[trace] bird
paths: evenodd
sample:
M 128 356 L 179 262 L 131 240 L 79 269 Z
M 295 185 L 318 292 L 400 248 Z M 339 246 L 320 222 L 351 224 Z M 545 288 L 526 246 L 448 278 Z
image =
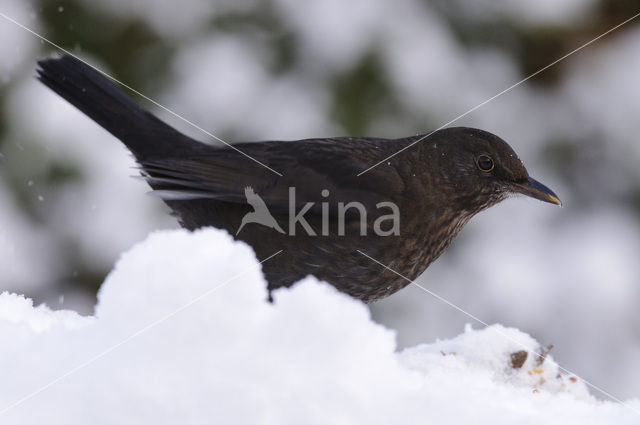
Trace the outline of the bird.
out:
M 260 196 L 255 193 L 252 187 L 247 186 L 244 191 L 247 203 L 252 206 L 254 211 L 248 213 L 243 216 L 240 226 L 236 233 L 236 237 L 247 223 L 256 223 L 274 229 L 280 233 L 284 234 L 285 232 L 279 225 L 275 219 L 270 213 L 264 201 Z
M 132 153 L 152 191 L 168 205 L 182 227 L 193 230 L 209 226 L 225 230 L 253 248 L 262 265 L 269 296 L 276 289 L 290 286 L 309 275 L 329 283 L 340 291 L 366 303 L 383 299 L 405 287 L 423 273 L 445 250 L 454 238 L 474 215 L 514 195 L 523 195 L 561 206 L 561 201 L 552 190 L 529 176 L 527 169 L 507 142 L 486 130 L 464 127 L 448 127 L 426 134 L 394 139 L 367 137 L 329 137 L 287 141 L 277 140 L 235 143 L 227 146 L 216 146 L 188 137 L 162 121 L 130 97 L 94 68 L 74 56 L 64 56 L 38 61 L 38 79 L 122 142 Z M 262 204 L 273 221 L 248 225 L 252 214 L 262 211 Z

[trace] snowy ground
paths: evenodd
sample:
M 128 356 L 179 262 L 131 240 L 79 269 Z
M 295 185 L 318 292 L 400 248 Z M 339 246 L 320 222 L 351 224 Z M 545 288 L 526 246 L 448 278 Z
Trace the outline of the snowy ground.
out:
M 33 307 L 32 302 L 19 295 L 5 293 L 0 296 L 0 332 L 3 349 L 0 353 L 0 375 L 6 385 L 0 386 L 0 423 L 21 425 L 46 423 L 85 424 L 142 423 L 157 424 L 194 423 L 339 424 L 442 423 L 541 424 L 637 424 L 640 420 L 640 400 L 629 400 L 624 404 L 593 399 L 581 379 L 560 372 L 552 357 L 540 358 L 545 349 L 525 333 L 498 325 L 475 331 L 469 325 L 459 337 L 396 351 L 395 333 L 371 320 L 368 307 L 309 277 L 291 290 L 278 291 L 273 305 L 265 301 L 265 283 L 251 248 L 235 241 L 223 231 L 208 229 L 192 233 L 181 230 L 156 232 L 122 256 L 101 288 L 94 317 L 83 317 L 71 311 L 51 311 L 46 306 Z

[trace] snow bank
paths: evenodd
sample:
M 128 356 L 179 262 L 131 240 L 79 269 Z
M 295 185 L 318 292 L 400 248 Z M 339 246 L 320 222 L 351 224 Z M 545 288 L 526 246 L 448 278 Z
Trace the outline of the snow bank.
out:
M 181 230 L 157 232 L 122 256 L 100 291 L 94 317 L 82 317 L 70 311 L 52 311 L 18 295 L 5 293 L 0 296 L 0 423 L 9 424 L 217 423 L 330 424 L 451 423 L 638 424 L 640 401 L 628 401 L 628 406 L 594 400 L 578 378 L 562 375 L 549 355 L 542 361 L 535 353 L 545 352 L 531 337 L 517 330 L 496 325 L 480 330 L 467 329 L 455 339 L 410 348 L 396 353 L 395 333 L 373 322 L 366 306 L 313 279 L 307 278 L 292 289 L 276 292 L 274 304 L 266 302 L 265 283 L 253 253 L 247 245 L 235 242 L 223 231 L 211 229 L 190 233 Z M 520 353 L 527 346 L 529 354 Z

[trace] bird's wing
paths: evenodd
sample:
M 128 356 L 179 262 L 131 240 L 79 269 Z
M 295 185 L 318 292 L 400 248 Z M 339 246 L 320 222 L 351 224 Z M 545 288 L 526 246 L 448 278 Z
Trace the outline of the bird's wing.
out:
M 286 142 L 272 142 L 239 144 L 234 146 L 257 161 L 252 160 L 230 148 L 212 149 L 210 153 L 177 158 L 145 159 L 141 164 L 148 181 L 161 197 L 174 199 L 183 192 L 183 199 L 210 198 L 225 202 L 246 203 L 244 188 L 251 185 L 273 213 L 288 213 L 293 195 L 291 191 L 295 191 L 295 206 L 297 211 L 310 202 L 314 204 L 308 212 L 321 214 L 321 203 L 328 203 L 332 212 L 338 203 L 361 202 L 367 209 L 374 208 L 378 202 L 390 201 L 399 204 L 404 188 L 404 182 L 398 170 L 402 165 L 403 158 L 400 154 L 388 163 L 382 164 L 358 177 L 359 173 L 409 143 L 408 139 L 397 141 L 383 141 L 376 139 L 335 138 Z M 279 172 L 281 177 L 255 161 L 260 162 Z

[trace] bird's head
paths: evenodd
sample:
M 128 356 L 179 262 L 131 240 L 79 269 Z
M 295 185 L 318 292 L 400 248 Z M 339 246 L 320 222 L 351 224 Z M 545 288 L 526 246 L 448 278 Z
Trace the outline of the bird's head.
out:
M 459 127 L 440 130 L 429 137 L 424 146 L 429 156 L 437 158 L 438 167 L 442 172 L 438 179 L 449 191 L 452 201 L 472 214 L 491 206 L 512 195 L 521 194 L 546 202 L 561 205 L 561 201 L 552 190 L 530 177 L 522 162 L 510 146 L 502 139 L 486 131 L 470 128 Z

